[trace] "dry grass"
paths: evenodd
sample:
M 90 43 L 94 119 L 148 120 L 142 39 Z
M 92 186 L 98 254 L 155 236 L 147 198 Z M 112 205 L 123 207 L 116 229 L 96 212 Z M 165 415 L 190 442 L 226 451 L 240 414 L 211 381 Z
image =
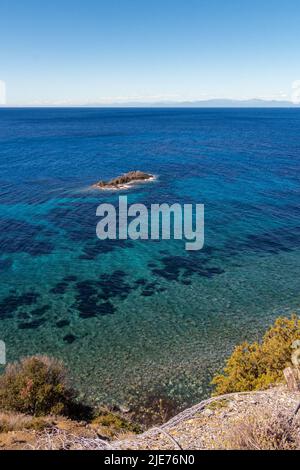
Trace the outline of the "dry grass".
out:
M 237 450 L 300 450 L 300 425 L 295 421 L 290 422 L 285 415 L 271 415 L 261 411 L 259 413 L 237 422 L 223 439 L 221 444 L 223 448 Z
M 49 420 L 47 421 L 41 418 L 37 418 L 21 414 L 0 412 L 0 433 L 4 433 L 14 431 L 33 430 L 40 431 L 46 427 L 50 426 Z

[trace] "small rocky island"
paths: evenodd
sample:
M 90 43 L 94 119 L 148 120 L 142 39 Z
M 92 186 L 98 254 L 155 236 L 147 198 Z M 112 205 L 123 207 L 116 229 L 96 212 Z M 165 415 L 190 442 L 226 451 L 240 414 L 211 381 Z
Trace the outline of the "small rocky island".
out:
M 127 173 L 112 179 L 109 181 L 100 181 L 92 186 L 96 188 L 104 190 L 110 190 L 127 189 L 131 184 L 141 182 L 150 181 L 154 179 L 154 175 L 148 174 L 141 171 L 131 171 Z

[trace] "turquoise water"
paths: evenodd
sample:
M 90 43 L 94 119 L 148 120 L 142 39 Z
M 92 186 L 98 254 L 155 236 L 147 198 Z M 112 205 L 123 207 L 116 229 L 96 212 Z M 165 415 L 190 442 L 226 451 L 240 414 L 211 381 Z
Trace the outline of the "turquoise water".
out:
M 100 401 L 124 403 L 135 389 L 168 394 L 184 407 L 209 394 L 209 382 L 235 344 L 243 340 L 260 338 L 265 328 L 277 316 L 300 308 L 300 194 L 299 190 L 300 136 L 300 110 L 260 109 L 164 109 L 1 109 L 0 114 L 0 338 L 6 341 L 8 360 L 35 353 L 50 354 L 65 360 L 82 392 Z M 186 252 L 183 241 L 101 241 L 96 238 L 96 208 L 102 201 L 117 204 L 119 194 L 127 194 L 129 202 L 152 203 L 205 203 L 205 246 L 201 252 Z M 100 179 L 109 179 L 134 168 L 159 175 L 157 180 L 119 193 L 91 191 L 89 186 Z

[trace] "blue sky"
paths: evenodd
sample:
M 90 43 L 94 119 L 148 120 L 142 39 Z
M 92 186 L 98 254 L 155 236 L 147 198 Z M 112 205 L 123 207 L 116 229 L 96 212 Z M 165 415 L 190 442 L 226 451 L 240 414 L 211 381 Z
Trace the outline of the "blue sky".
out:
M 300 54 L 300 0 L 71 0 L 53 0 L 45 2 L 40 0 L 0 0 L 0 80 L 6 83 L 7 104 L 76 104 L 97 102 L 150 101 L 170 100 L 175 101 L 216 98 L 246 98 L 291 99 L 292 83 L 296 82 L 293 93 L 300 98 Z

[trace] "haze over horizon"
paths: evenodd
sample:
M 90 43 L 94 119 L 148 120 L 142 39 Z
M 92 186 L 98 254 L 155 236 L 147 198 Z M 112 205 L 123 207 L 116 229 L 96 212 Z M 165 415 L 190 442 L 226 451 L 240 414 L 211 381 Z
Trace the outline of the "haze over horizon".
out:
M 88 0 L 84 3 L 78 0 L 56 0 L 46 5 L 34 0 L 22 4 L 14 0 L 1 2 L 1 14 L 4 19 L 0 32 L 0 41 L 3 46 L 0 62 L 0 105 L 15 106 L 78 106 L 140 103 L 147 104 L 161 103 L 204 102 L 211 99 L 238 100 L 260 99 L 261 100 L 300 103 L 300 63 L 297 59 L 300 35 L 299 29 L 300 3 L 295 0 L 290 0 L 284 4 L 278 0 L 244 0 L 243 5 L 237 0 L 213 0 L 165 1 L 128 0 L 121 2 L 117 0 Z

